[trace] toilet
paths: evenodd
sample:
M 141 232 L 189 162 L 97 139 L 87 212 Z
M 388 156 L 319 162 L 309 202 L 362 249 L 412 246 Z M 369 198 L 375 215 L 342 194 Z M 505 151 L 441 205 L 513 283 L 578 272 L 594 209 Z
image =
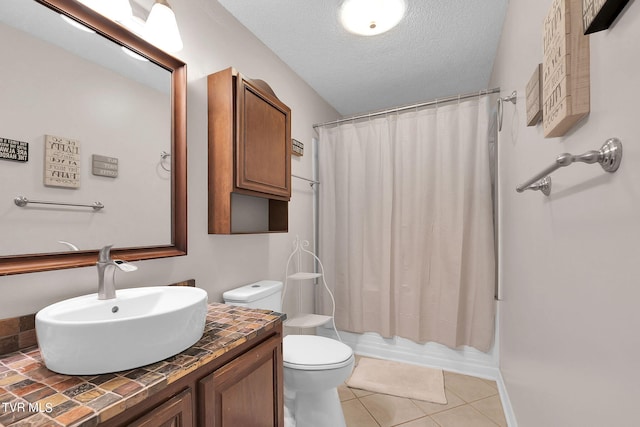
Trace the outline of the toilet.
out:
M 339 341 L 324 337 L 312 335 L 286 335 L 283 340 L 284 384 L 285 404 L 285 427 L 346 427 L 337 389 L 352 373 L 355 358 L 351 348 Z M 282 312 L 281 296 L 283 284 L 278 281 L 264 280 L 224 292 L 223 300 L 227 304 Z

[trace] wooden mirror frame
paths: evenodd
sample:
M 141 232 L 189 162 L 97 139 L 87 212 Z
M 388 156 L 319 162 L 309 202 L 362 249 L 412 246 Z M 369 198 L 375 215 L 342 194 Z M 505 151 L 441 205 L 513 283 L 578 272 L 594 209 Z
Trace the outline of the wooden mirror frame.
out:
M 122 248 L 114 248 L 111 252 L 115 258 L 131 261 L 187 255 L 187 181 L 186 148 L 186 64 L 152 45 L 118 24 L 106 18 L 80 3 L 73 0 L 34 0 L 46 7 L 80 22 L 112 41 L 128 48 L 172 73 L 171 86 L 172 119 L 171 134 L 172 141 L 171 162 L 171 193 L 172 199 L 171 225 L 172 245 Z M 45 271 L 95 265 L 99 249 L 95 250 L 58 253 L 48 253 L 8 256 L 0 257 L 0 275 L 5 275 Z

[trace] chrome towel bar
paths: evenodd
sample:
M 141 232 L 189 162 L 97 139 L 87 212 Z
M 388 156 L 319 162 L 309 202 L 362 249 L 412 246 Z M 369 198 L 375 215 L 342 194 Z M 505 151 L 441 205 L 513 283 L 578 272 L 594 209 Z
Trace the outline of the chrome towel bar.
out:
M 18 207 L 23 207 L 30 203 L 35 204 L 59 205 L 62 206 L 87 207 L 92 208 L 97 211 L 105 207 L 101 202 L 95 202 L 92 204 L 80 204 L 61 202 L 44 201 L 30 200 L 24 196 L 18 196 L 14 198 L 14 202 Z
M 309 185 L 313 188 L 314 185 L 316 184 L 320 184 L 320 182 L 315 180 L 310 179 L 292 174 L 290 175 L 294 178 L 295 178 L 309 182 Z
M 577 156 L 568 153 L 564 153 L 558 156 L 553 164 L 548 167 L 524 183 L 516 187 L 516 192 L 522 192 L 529 189 L 534 190 L 540 190 L 547 196 L 550 194 L 551 182 L 549 175 L 559 168 L 568 166 L 575 162 L 581 162 L 590 164 L 599 163 L 604 170 L 611 173 L 615 172 L 618 168 L 621 162 L 622 156 L 622 144 L 620 140 L 616 138 L 609 138 L 602 146 L 599 150 L 592 150 Z

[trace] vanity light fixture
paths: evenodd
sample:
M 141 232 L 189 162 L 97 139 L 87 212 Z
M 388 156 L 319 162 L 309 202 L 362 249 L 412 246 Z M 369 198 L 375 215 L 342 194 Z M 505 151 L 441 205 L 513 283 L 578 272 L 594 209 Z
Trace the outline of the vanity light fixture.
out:
M 406 9 L 406 5 L 404 0 L 345 0 L 340 7 L 340 19 L 345 29 L 352 33 L 367 36 L 371 36 L 383 33 L 391 29 L 397 25 L 404 16 Z
M 183 47 L 182 39 L 181 39 L 176 20 L 175 15 L 169 4 L 166 0 L 156 0 L 150 12 L 145 24 L 145 36 L 149 41 L 167 52 L 171 53 L 180 51 Z
M 119 22 L 127 22 L 133 15 L 132 7 L 128 0 L 111 0 L 106 2 L 102 0 L 102 3 L 107 3 L 107 16 L 111 17 L 114 21 Z
M 134 15 L 129 0 L 77 0 L 106 17 L 124 26 L 150 43 L 169 53 L 174 53 L 180 51 L 183 47 L 182 40 L 178 28 L 175 15 L 169 4 L 166 0 L 156 0 L 147 18 L 146 22 Z
M 125 24 L 133 15 L 132 8 L 128 0 L 78 0 L 83 4 L 114 21 Z

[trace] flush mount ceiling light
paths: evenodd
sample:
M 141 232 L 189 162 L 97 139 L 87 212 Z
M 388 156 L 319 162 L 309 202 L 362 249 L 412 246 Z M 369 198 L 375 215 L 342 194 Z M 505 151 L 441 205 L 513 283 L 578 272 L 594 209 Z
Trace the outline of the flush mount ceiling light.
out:
M 156 0 L 150 12 L 145 24 L 145 37 L 152 43 L 164 50 L 171 53 L 179 51 L 184 47 L 181 39 L 176 20 L 175 15 L 169 4 L 166 0 Z
M 361 35 L 370 36 L 384 33 L 397 25 L 403 17 L 406 9 L 406 5 L 404 0 L 345 0 L 340 9 L 340 19 L 343 25 L 349 32 Z

